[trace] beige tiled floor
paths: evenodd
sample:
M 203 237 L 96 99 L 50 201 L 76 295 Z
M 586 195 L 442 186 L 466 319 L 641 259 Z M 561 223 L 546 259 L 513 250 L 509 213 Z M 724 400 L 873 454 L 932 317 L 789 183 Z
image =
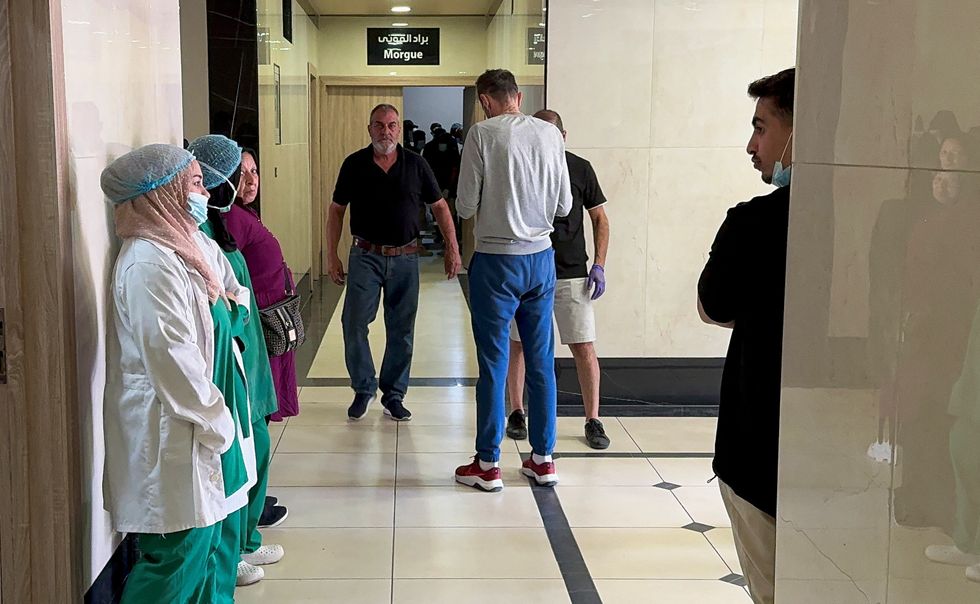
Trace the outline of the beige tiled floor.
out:
M 473 388 L 420 388 L 412 423 L 392 423 L 375 405 L 364 420 L 354 423 L 346 421 L 347 388 L 304 389 L 302 415 L 276 426 L 279 444 L 272 463 L 270 492 L 290 508 L 289 518 L 279 527 L 265 531 L 266 542 L 283 544 L 288 554 L 282 562 L 266 568 L 267 578 L 258 585 L 239 589 L 239 602 L 317 602 L 390 603 L 495 602 L 519 599 L 547 604 L 570 602 L 532 490 L 518 471 L 526 442 L 503 441 L 501 463 L 506 487 L 502 493 L 486 494 L 454 484 L 454 467 L 467 462 L 474 451 Z M 709 422 L 701 419 L 611 418 L 604 420 L 616 450 L 632 453 L 637 457 L 567 457 L 557 461 L 561 483 L 555 493 L 604 602 L 669 602 L 749 602 L 744 590 L 718 580 L 740 569 L 716 483 L 706 484 L 711 475 L 710 459 L 641 456 L 640 441 L 651 445 L 654 452 L 672 448 L 698 450 Z M 559 450 L 566 453 L 591 452 L 580 439 L 581 418 L 560 418 Z M 680 528 L 694 521 L 718 527 L 703 534 Z M 648 440 L 669 431 L 671 444 L 662 446 Z M 671 491 L 653 486 L 665 480 L 682 486 Z

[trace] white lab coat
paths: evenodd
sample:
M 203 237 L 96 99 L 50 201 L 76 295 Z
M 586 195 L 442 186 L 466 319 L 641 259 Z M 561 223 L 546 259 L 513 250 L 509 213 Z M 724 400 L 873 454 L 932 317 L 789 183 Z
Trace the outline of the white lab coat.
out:
M 222 396 L 211 380 L 213 369 L 213 325 L 204 278 L 168 248 L 141 238 L 126 239 L 115 264 L 112 291 L 114 303 L 113 315 L 120 353 L 109 357 L 104 410 L 106 455 L 104 484 L 105 506 L 110 513 L 114 530 L 122 532 L 162 534 L 213 525 L 227 517 L 220 454 L 229 449 L 235 437 L 235 424 Z
M 245 465 L 247 480 L 245 484 L 226 498 L 223 508 L 226 514 L 236 511 L 248 504 L 250 491 L 257 481 L 257 475 L 254 436 L 251 432 L 251 403 L 249 395 L 247 402 L 248 411 L 236 428 L 236 437 L 240 443 Z M 196 241 L 212 271 L 221 282 L 224 290 L 234 296 L 238 305 L 247 310 L 250 308 L 251 292 L 237 281 L 233 268 L 216 242 L 200 230 L 195 234 Z M 243 358 L 239 349 L 236 345 L 233 349 L 239 372 L 244 380 L 246 375 Z M 243 424 L 249 425 L 250 436 L 244 437 Z M 260 320 L 248 316 L 247 320 Z

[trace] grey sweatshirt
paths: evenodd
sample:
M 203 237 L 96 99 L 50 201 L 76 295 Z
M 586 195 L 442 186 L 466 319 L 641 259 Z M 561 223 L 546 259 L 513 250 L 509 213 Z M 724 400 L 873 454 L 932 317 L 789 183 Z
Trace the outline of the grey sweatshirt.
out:
M 506 114 L 480 122 L 471 127 L 464 144 L 460 170 L 456 206 L 459 217 L 465 219 L 476 216 L 474 229 L 477 252 L 493 254 L 522 255 L 538 253 L 551 247 L 550 235 L 554 218 L 567 216 L 572 208 L 572 197 L 561 132 L 553 124 L 526 115 Z

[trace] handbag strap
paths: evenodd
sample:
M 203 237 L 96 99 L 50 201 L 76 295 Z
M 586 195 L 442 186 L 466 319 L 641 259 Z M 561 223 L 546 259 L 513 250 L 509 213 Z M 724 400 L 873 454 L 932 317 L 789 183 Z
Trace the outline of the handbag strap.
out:
M 286 295 L 295 295 L 295 283 L 293 282 L 291 272 L 287 264 L 283 261 L 283 270 L 285 286 L 284 289 Z

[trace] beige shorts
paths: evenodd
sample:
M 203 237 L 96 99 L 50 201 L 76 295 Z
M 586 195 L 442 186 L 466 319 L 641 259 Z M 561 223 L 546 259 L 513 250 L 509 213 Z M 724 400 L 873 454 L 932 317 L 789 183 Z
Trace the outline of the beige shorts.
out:
M 556 283 L 554 306 L 554 316 L 560 338 L 561 344 L 565 345 L 594 342 L 596 338 L 595 320 L 592 301 L 586 277 L 576 279 L 559 279 Z M 517 330 L 516 323 L 512 321 L 510 335 L 511 340 L 519 342 L 520 338 Z

